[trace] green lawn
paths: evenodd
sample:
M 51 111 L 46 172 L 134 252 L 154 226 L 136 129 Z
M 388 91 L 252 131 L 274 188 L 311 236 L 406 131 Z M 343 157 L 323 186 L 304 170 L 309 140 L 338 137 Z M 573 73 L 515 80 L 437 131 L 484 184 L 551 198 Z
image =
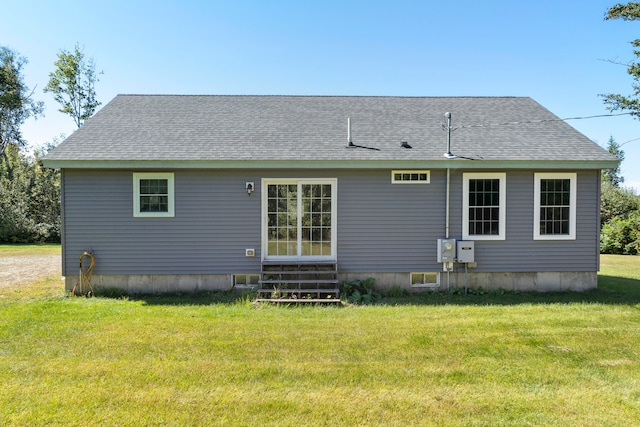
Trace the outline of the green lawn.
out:
M 383 300 L 381 305 L 340 307 L 291 307 L 253 306 L 248 297 L 226 294 L 125 298 L 78 298 L 65 296 L 59 281 L 45 280 L 23 289 L 0 289 L 0 425 L 330 425 L 438 425 L 493 426 L 500 425 L 631 426 L 640 420 L 640 257 L 602 256 L 601 289 L 587 293 L 450 295 L 434 294 Z
M 0 257 L 4 256 L 21 255 L 53 255 L 60 254 L 61 248 L 59 244 L 32 244 L 16 245 L 0 244 Z

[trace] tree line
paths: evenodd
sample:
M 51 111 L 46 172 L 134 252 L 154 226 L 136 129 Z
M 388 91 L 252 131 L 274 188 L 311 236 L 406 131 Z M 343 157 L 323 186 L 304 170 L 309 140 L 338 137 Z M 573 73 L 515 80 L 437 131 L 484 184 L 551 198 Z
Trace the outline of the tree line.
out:
M 602 171 L 601 192 L 600 217 L 601 222 L 600 249 L 602 253 L 611 254 L 622 254 L 635 255 L 640 253 L 640 198 L 633 189 L 623 187 L 624 179 L 620 172 L 620 165 L 615 169 Z M 611 136 L 608 142 L 608 151 L 617 157 L 622 162 L 626 156 L 616 141 Z
M 43 168 L 41 158 L 60 141 L 55 137 L 43 148 L 30 152 L 26 148 L 27 143 L 22 136 L 21 126 L 28 119 L 41 117 L 44 113 L 44 102 L 34 100 L 34 93 L 24 81 L 23 68 L 28 62 L 26 58 L 8 47 L 0 46 L 0 243 L 60 242 L 60 174 L 58 170 Z M 70 116 L 79 128 L 90 117 L 101 104 L 96 98 L 95 87 L 98 77 L 93 60 L 87 59 L 77 43 L 73 51 L 61 50 L 58 55 L 44 92 L 49 92 L 60 105 L 59 111 Z
M 620 185 L 625 181 L 620 175 L 618 170 L 606 171 L 603 174 L 601 193 L 601 252 L 616 254 L 640 254 L 640 199 L 631 189 L 626 189 Z M 635 59 L 623 64 L 632 78 L 632 91 L 629 95 L 619 94 L 601 94 L 602 99 L 610 112 L 619 111 L 627 112 L 636 118 L 640 118 L 640 48 L 640 38 L 629 42 L 632 46 Z M 607 10 L 604 20 L 614 20 L 635 21 L 640 20 L 640 2 L 629 2 L 627 3 L 618 3 Z M 624 153 L 616 142 L 610 138 L 608 147 L 609 151 L 623 161 Z

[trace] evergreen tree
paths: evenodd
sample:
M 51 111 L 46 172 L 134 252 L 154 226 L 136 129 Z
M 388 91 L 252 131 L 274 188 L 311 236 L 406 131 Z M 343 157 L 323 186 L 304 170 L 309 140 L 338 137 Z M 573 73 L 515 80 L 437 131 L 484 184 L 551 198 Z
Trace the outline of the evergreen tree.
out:
M 610 136 L 607 147 L 608 151 L 619 159 L 620 163 L 618 165 L 615 169 L 611 169 L 603 170 L 602 174 L 603 182 L 608 182 L 617 187 L 624 182 L 624 178 L 621 173 L 621 163 L 625 160 L 625 155 L 624 151 L 620 147 L 620 145 L 616 142 L 612 136 Z

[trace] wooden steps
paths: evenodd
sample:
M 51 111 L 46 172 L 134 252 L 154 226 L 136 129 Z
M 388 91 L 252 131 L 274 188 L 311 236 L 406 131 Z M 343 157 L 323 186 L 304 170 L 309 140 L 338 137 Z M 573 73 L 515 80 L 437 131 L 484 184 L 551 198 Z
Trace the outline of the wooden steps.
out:
M 329 303 L 340 304 L 337 274 L 337 266 L 335 262 L 277 261 L 264 261 L 262 265 L 257 298 L 256 302 L 285 303 Z

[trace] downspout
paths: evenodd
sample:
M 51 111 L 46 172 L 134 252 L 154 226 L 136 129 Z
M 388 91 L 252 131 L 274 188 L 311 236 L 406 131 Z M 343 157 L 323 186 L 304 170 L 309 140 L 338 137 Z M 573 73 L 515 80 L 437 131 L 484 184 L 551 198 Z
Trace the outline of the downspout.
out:
M 66 276 L 66 258 L 67 244 L 66 239 L 67 235 L 66 230 L 66 211 L 65 206 L 66 184 L 65 186 L 66 178 L 65 169 L 61 168 L 60 171 L 60 196 L 59 194 L 60 202 L 60 227 L 61 249 L 61 260 L 62 276 Z M 67 289 L 66 284 L 66 278 L 65 281 L 65 290 L 71 291 L 72 288 Z

